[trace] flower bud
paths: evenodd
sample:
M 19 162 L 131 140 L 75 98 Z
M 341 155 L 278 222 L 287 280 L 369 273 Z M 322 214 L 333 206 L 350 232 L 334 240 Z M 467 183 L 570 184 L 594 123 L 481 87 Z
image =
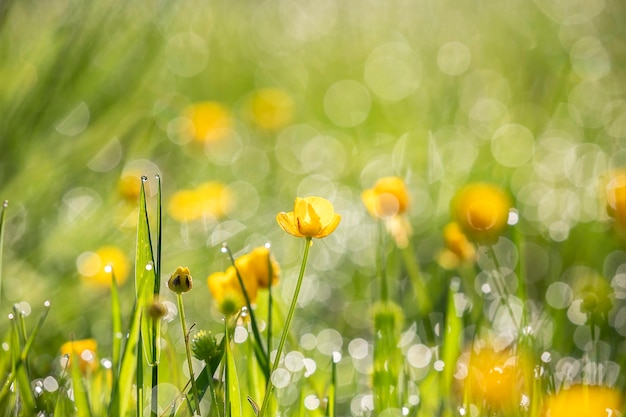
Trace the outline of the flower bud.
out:
M 220 347 L 214 335 L 210 332 L 202 330 L 195 335 L 192 341 L 192 352 L 197 359 L 208 362 L 212 359 L 221 356 L 222 354 Z
M 178 267 L 172 276 L 168 279 L 168 288 L 172 291 L 178 294 L 189 292 L 192 288 L 193 282 L 192 277 L 190 274 L 189 268 L 185 267 Z

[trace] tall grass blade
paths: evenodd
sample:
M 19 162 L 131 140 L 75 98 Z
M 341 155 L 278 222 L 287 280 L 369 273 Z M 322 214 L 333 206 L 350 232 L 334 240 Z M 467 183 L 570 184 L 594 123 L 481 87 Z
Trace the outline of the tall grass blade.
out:
M 70 372 L 72 384 L 72 390 L 75 408 L 77 417 L 91 417 L 92 415 L 89 399 L 87 394 L 87 390 L 80 366 L 80 359 L 77 354 L 73 353 L 70 359 Z
M 144 314 L 154 300 L 155 290 L 155 286 L 157 282 L 153 252 L 146 203 L 145 187 L 146 177 L 142 177 L 142 181 L 140 194 L 139 215 L 137 229 L 137 238 L 135 272 L 135 283 L 137 302 L 138 308 L 141 314 L 141 329 L 143 350 L 147 362 L 151 367 L 158 363 L 160 355 L 160 332 L 159 319 L 155 319 L 148 314 Z
M 228 324 L 226 322 L 225 327 L 225 340 L 226 338 L 225 347 L 226 371 L 226 384 L 225 393 L 227 396 L 226 407 L 231 411 L 224 416 L 227 417 L 242 417 L 242 406 L 240 386 L 235 362 L 230 343 Z
M 112 377 L 113 381 L 117 380 L 119 370 L 121 355 L 123 330 L 122 329 L 122 320 L 121 305 L 119 297 L 119 291 L 115 277 L 115 272 L 111 271 L 111 310 L 112 332 Z
M 3 253 L 4 231 L 5 227 L 4 227 L 7 208 L 8 208 L 8 201 L 5 200 L 3 203 L 2 210 L 0 214 L 0 307 L 2 304 L 2 265 Z

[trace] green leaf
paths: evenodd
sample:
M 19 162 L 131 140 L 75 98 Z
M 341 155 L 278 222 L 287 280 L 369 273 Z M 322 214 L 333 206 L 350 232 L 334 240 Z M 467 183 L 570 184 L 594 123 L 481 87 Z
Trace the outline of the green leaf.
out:
M 146 206 L 145 185 L 146 178 L 142 176 L 142 181 L 140 195 L 139 214 L 137 230 L 137 239 L 135 269 L 135 283 L 137 304 L 138 308 L 141 313 L 141 329 L 143 349 L 147 363 L 151 366 L 158 364 L 160 356 L 160 319 L 155 319 L 151 316 L 145 313 L 158 294 L 158 290 L 155 269 L 155 265 L 151 240 L 148 215 Z
M 91 417 L 92 415 L 86 388 L 80 366 L 80 358 L 74 353 L 72 353 L 70 363 L 70 370 L 72 385 L 74 403 L 77 417 Z
M 119 291 L 113 270 L 111 278 L 112 279 L 111 290 L 111 301 L 112 341 L 112 360 L 113 364 L 112 366 L 113 380 L 116 380 L 119 372 L 120 360 L 122 344 L 122 320 L 121 305 L 119 297 Z

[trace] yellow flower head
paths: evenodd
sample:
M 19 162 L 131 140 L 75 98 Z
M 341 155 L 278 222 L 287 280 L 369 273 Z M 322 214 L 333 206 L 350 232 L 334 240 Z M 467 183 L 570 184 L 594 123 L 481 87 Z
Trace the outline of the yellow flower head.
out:
M 119 179 L 118 183 L 118 187 L 120 195 L 123 199 L 131 203 L 135 203 L 138 202 L 141 186 L 141 175 L 136 172 L 127 172 L 122 175 Z
M 295 200 L 293 212 L 280 212 L 276 218 L 279 225 L 284 231 L 296 237 L 317 238 L 322 238 L 327 236 L 335 230 L 341 220 L 341 216 L 335 212 L 332 204 L 326 199 L 319 197 L 313 197 L 299 198 Z
M 544 403 L 544 411 L 543 416 L 548 417 L 596 417 L 617 416 L 621 415 L 622 409 L 622 394 L 617 390 L 612 388 L 601 386 L 574 385 L 568 389 L 563 389 L 554 395 L 548 396 Z
M 492 184 L 480 183 L 474 183 L 465 186 L 456 195 L 452 201 L 451 207 L 453 215 L 462 231 L 469 239 L 482 244 L 495 243 L 506 227 L 511 202 L 507 194 L 500 188 Z
M 67 342 L 62 345 L 60 349 L 61 356 L 67 356 L 70 364 L 72 356 L 78 357 L 80 369 L 83 374 L 93 371 L 98 367 L 97 350 L 97 343 L 95 339 L 83 339 L 81 340 L 76 340 Z
M 445 226 L 443 233 L 444 233 L 444 240 L 446 248 L 451 252 L 457 256 L 460 261 L 473 261 L 476 254 L 474 245 L 470 243 L 459 227 L 458 223 L 452 222 Z
M 208 143 L 217 141 L 225 137 L 232 125 L 230 114 L 226 107 L 219 103 L 211 101 L 199 102 L 189 106 L 184 110 L 183 114 L 189 121 L 189 127 L 187 135 L 200 143 Z
M 115 276 L 118 286 L 124 284 L 128 278 L 130 267 L 129 261 L 125 253 L 117 247 L 113 246 L 104 246 L 93 252 L 87 252 L 79 257 L 77 263 L 78 269 L 82 280 L 88 284 L 110 289 L 111 283 L 111 272 L 107 270 L 110 267 Z
M 404 182 L 400 177 L 385 177 L 378 180 L 375 184 L 373 188 L 365 190 L 361 196 L 364 204 L 371 215 L 376 218 L 386 218 L 400 214 L 405 213 L 409 207 L 410 201 L 408 191 Z
M 280 272 L 280 267 L 274 258 L 270 256 L 270 252 L 268 248 L 262 246 L 254 249 L 250 252 L 236 259 L 235 264 L 240 273 L 244 277 L 244 282 L 252 281 L 256 281 L 258 288 L 269 288 L 270 285 L 274 286 L 278 283 Z M 270 261 L 272 273 L 270 278 L 269 265 Z
M 470 403 L 476 405 L 480 408 L 486 407 L 492 410 L 512 411 L 518 409 L 522 396 L 526 394 L 532 373 L 532 367 L 530 361 L 522 355 L 514 354 L 508 349 L 497 351 L 490 347 L 484 347 L 477 352 L 472 352 L 469 359 L 468 373 L 465 379 L 465 392 Z
M 622 231 L 626 231 L 626 170 L 622 170 L 616 171 L 608 175 L 604 183 L 604 191 L 606 202 L 606 208 L 608 213 L 615 221 L 616 226 Z
M 207 182 L 202 184 L 194 189 L 181 190 L 173 194 L 168 203 L 168 211 L 171 217 L 180 222 L 192 221 L 207 218 L 219 219 L 225 216 L 229 212 L 233 198 L 229 188 L 224 184 L 217 182 Z
M 231 266 L 224 272 L 215 272 L 208 277 L 207 282 L 210 292 L 217 303 L 218 309 L 223 313 L 229 315 L 234 314 L 247 304 L 239 282 L 235 268 Z M 240 274 L 251 303 L 256 301 L 258 288 L 256 280 L 250 275 Z
M 250 98 L 249 110 L 252 121 L 262 129 L 271 130 L 277 130 L 284 127 L 292 120 L 293 114 L 293 102 L 290 96 L 280 89 L 270 88 L 266 88 L 255 91 Z

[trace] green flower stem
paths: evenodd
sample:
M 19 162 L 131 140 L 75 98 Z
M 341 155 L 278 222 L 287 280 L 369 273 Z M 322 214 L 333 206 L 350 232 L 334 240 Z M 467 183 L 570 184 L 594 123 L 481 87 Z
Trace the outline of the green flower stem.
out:
M 417 299 L 418 307 L 421 315 L 426 315 L 432 311 L 432 302 L 430 297 L 418 264 L 416 260 L 412 245 L 409 243 L 406 247 L 401 249 L 404 262 L 408 274 L 414 287 L 415 295 Z
M 295 290 L 281 336 L 274 362 L 270 373 L 270 377 L 277 370 L 280 359 L 289 331 L 290 325 L 294 315 L 298 297 L 302 284 L 308 258 L 309 251 L 312 241 L 312 237 L 307 237 L 301 266 Z M 266 415 L 269 403 L 274 387 L 270 380 L 267 386 L 261 409 L 259 415 L 262 417 Z
M 180 318 L 186 351 L 187 361 L 188 365 L 193 396 L 195 401 L 196 405 L 195 415 L 200 415 L 200 397 L 199 397 L 192 364 L 191 351 L 189 341 L 189 336 L 187 328 L 182 297 L 183 294 L 177 293 L 177 297 L 178 307 L 180 314 Z M 213 376 L 208 376 L 211 378 Z
M 385 251 L 386 246 L 385 238 L 386 234 L 384 228 L 383 221 L 378 221 L 379 228 L 378 232 L 379 240 L 379 246 L 380 250 L 377 264 L 377 274 L 379 278 L 380 282 L 380 300 L 384 302 L 388 300 L 388 289 L 386 269 L 386 256 Z

